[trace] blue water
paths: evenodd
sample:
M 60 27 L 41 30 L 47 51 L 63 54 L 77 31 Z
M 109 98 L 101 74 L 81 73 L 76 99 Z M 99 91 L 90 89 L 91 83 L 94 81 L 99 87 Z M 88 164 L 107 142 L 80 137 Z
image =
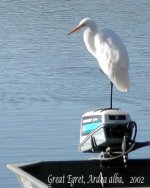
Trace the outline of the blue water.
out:
M 82 32 L 69 36 L 65 36 L 83 17 L 91 17 L 102 27 L 110 28 L 116 31 L 124 41 L 129 52 L 130 62 L 130 68 L 131 90 L 127 93 L 120 93 L 115 88 L 114 92 L 113 103 L 115 107 L 119 107 L 129 112 L 138 125 L 138 130 L 137 141 L 149 140 L 150 130 L 149 122 L 150 106 L 150 26 L 149 17 L 150 19 L 150 1 L 144 0 L 130 1 L 126 0 L 102 1 L 96 0 L 87 2 L 83 0 L 78 1 L 68 0 L 57 1 L 47 0 L 19 0 L 1 0 L 0 5 L 0 99 L 0 161 L 1 165 L 0 176 L 0 187 L 13 188 L 19 187 L 18 183 L 13 173 L 6 168 L 7 163 L 33 162 L 44 160 L 61 160 L 84 159 L 88 158 L 89 154 L 83 154 L 78 151 L 80 122 L 81 115 L 85 112 L 102 107 L 108 107 L 109 103 L 109 92 L 110 90 L 109 81 L 101 72 L 95 59 L 86 50 L 82 40 Z M 145 148 L 131 154 L 131 157 L 149 157 L 150 153 L 150 148 Z

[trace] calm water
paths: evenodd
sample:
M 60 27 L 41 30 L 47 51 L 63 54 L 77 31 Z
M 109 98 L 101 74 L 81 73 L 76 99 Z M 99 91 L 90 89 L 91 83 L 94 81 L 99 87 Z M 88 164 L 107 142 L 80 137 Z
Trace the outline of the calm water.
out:
M 14 175 L 6 167 L 6 163 L 25 162 L 31 162 L 45 160 L 64 160 L 89 158 L 88 154 L 81 154 L 78 150 L 79 138 L 80 118 L 83 113 L 90 110 L 109 106 L 109 80 L 100 72 L 96 61 L 86 50 L 82 40 L 82 32 L 76 34 L 68 37 L 66 33 L 80 21 L 83 17 L 91 17 L 102 27 L 107 27 L 116 31 L 123 39 L 128 49 L 130 58 L 130 75 L 132 84 L 130 92 L 126 93 L 121 93 L 115 90 L 114 93 L 114 106 L 122 108 L 130 113 L 138 125 L 138 130 L 137 140 L 142 141 L 149 139 L 150 131 L 149 123 L 150 107 L 150 26 L 149 17 L 150 19 L 150 2 L 146 0 L 140 1 L 116 0 L 112 1 L 108 0 L 104 1 L 87 1 L 82 0 L 78 1 L 70 0 L 55 1 L 49 0 L 1 0 L 0 5 L 0 73 L 0 154 L 1 167 L 0 174 L 0 187 L 13 188 L 19 187 Z M 150 149 L 146 148 L 133 153 L 131 156 L 146 157 L 150 156 Z

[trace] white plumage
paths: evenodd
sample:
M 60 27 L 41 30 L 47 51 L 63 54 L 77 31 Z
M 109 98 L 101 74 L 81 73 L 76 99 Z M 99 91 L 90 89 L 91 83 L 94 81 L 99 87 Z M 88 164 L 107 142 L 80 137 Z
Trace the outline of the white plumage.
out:
M 70 32 L 67 34 L 71 34 L 77 31 L 81 28 L 84 28 L 84 34 L 83 38 L 88 51 L 96 58 L 102 70 L 109 78 L 119 91 L 125 92 L 128 91 L 129 87 L 129 77 L 128 73 L 129 61 L 128 54 L 125 46 L 120 38 L 116 33 L 109 29 L 103 29 L 99 31 L 97 25 L 94 21 L 89 18 L 83 18 L 85 19 L 81 20 L 77 27 L 76 27 Z

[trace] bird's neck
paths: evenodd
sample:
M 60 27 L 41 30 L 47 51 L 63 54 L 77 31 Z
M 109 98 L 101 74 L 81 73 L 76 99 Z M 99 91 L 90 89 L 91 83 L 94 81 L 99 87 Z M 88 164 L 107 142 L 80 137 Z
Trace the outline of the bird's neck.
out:
M 97 34 L 97 30 L 86 29 L 84 32 L 84 41 L 87 48 L 90 53 L 94 56 L 95 56 L 96 52 L 95 43 L 94 39 L 96 34 Z

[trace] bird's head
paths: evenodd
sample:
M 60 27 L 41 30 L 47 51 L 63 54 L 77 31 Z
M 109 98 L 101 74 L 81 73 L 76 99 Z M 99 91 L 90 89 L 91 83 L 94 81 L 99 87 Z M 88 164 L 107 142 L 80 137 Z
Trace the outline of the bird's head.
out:
M 67 34 L 69 35 L 75 32 L 80 30 L 82 28 L 86 29 L 97 30 L 97 25 L 92 19 L 88 18 L 83 18 L 85 19 L 82 19 L 76 27 Z

